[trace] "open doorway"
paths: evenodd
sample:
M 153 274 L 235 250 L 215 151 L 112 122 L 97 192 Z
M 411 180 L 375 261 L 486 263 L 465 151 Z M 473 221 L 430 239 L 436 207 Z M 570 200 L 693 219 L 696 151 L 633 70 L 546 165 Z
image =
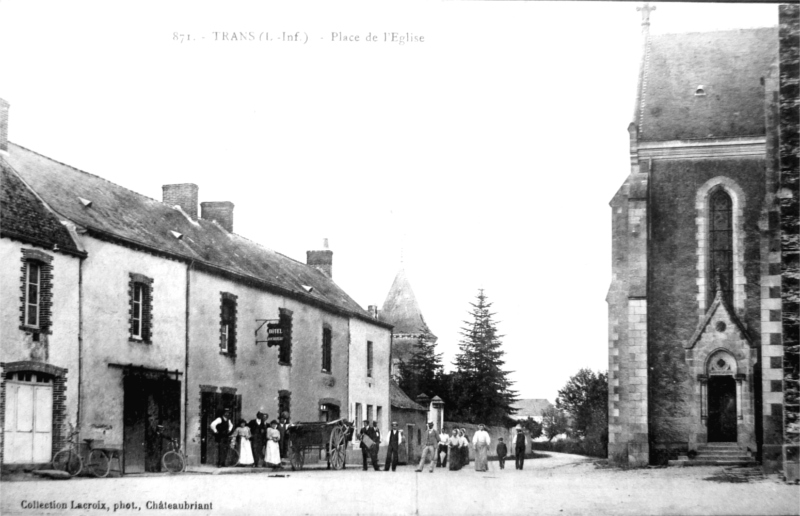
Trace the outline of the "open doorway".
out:
M 727 375 L 723 376 L 713 376 L 709 378 L 708 385 L 708 442 L 737 442 L 737 436 L 736 383 L 733 376 Z

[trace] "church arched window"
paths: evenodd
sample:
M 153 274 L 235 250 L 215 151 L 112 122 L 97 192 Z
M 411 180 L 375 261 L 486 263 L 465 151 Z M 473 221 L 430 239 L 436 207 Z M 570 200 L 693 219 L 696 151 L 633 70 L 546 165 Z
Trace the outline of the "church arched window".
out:
M 714 299 L 717 289 L 721 290 L 723 297 L 728 304 L 733 305 L 733 204 L 730 196 L 723 188 L 718 188 L 709 196 L 709 249 L 708 276 L 706 281 L 707 291 L 707 298 L 709 302 Z

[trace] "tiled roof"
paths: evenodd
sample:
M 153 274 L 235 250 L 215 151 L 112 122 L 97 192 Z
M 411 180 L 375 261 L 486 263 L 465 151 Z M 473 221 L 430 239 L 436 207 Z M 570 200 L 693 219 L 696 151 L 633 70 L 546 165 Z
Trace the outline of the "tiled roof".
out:
M 514 403 L 514 407 L 518 408 L 517 413 L 512 416 L 515 419 L 526 419 L 529 417 L 533 418 L 542 416 L 542 411 L 553 406 L 547 399 L 519 399 Z
M 390 402 L 392 407 L 395 408 L 410 410 L 416 410 L 426 412 L 428 411 L 417 403 L 410 399 L 394 380 L 390 380 Z
M 96 237 L 114 240 L 194 262 L 195 266 L 217 273 L 231 275 L 243 281 L 335 311 L 343 312 L 385 327 L 389 325 L 375 320 L 329 278 L 315 268 L 263 247 L 241 236 L 227 232 L 216 223 L 200 219 L 193 222 L 180 211 L 161 202 L 134 192 L 96 176 L 63 164 L 14 144 L 9 144 L 8 162 L 32 188 L 39 195 L 60 215 L 85 228 Z M 87 208 L 79 198 L 90 200 L 92 204 Z M 314 287 L 309 293 L 303 286 Z M 183 236 L 177 239 L 175 233 Z
M 651 36 L 645 68 L 641 111 L 637 120 L 640 140 L 668 140 L 754 136 L 764 135 L 764 95 L 761 78 L 766 76 L 777 55 L 777 27 L 696 33 L 670 34 Z M 701 84 L 706 95 L 694 95 Z
M 79 249 L 66 228 L 60 221 L 25 184 L 12 170 L 4 158 L 0 157 L 0 218 L 0 231 L 4 237 L 8 237 L 50 249 L 57 248 L 66 253 L 79 255 L 83 254 Z
M 435 338 L 428 329 L 413 291 L 404 270 L 401 269 L 396 276 L 381 310 L 380 319 L 394 326 L 393 334 L 416 334 L 427 333 L 431 338 Z

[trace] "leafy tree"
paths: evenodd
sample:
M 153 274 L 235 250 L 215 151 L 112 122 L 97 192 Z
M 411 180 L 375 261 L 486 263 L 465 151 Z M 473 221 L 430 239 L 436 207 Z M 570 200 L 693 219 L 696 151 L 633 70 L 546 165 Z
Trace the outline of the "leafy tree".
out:
M 431 397 L 438 395 L 447 401 L 443 394 L 444 388 L 442 358 L 442 353 L 435 353 L 435 342 L 429 338 L 430 332 L 426 325 L 420 328 L 420 336 L 408 361 L 401 361 L 399 365 L 400 377 L 398 383 L 400 387 L 411 399 L 415 399 L 419 394 L 424 393 Z
M 564 412 L 553 406 L 550 406 L 542 411 L 543 418 L 542 425 L 543 435 L 550 441 L 557 436 L 566 433 L 568 429 L 568 421 Z
M 517 400 L 515 391 L 511 389 L 512 382 L 507 378 L 510 372 L 502 369 L 504 364 L 501 337 L 492 318 L 496 314 L 490 313 L 491 304 L 481 288 L 477 296 L 477 303 L 470 303 L 473 308 L 469 313 L 472 317 L 472 321 L 465 321 L 461 332 L 462 338 L 459 344 L 460 351 L 454 363 L 456 370 L 452 376 L 454 409 L 451 413 L 453 417 L 466 422 L 509 426 L 515 422 L 509 417 L 518 411 L 512 406 Z
M 542 435 L 543 431 L 543 426 L 533 418 L 529 417 L 519 422 L 519 423 L 528 434 L 531 439 L 535 439 Z
M 571 417 L 571 430 L 575 436 L 586 441 L 586 452 L 592 454 L 604 454 L 603 450 L 607 449 L 608 435 L 608 389 L 607 374 L 603 372 L 597 374 L 589 369 L 581 369 L 575 376 L 571 377 L 563 389 L 559 390 L 556 402 L 556 407 L 567 412 Z

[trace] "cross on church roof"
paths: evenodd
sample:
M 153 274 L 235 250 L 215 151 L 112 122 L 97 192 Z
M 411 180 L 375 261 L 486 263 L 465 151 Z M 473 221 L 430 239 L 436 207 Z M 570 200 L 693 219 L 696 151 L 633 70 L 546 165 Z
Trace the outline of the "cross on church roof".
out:
M 655 10 L 656 10 L 656 6 L 652 6 L 651 7 L 649 3 L 645 3 L 642 7 L 637 7 L 637 11 L 642 11 L 642 25 L 649 25 L 650 21 L 650 13 Z

